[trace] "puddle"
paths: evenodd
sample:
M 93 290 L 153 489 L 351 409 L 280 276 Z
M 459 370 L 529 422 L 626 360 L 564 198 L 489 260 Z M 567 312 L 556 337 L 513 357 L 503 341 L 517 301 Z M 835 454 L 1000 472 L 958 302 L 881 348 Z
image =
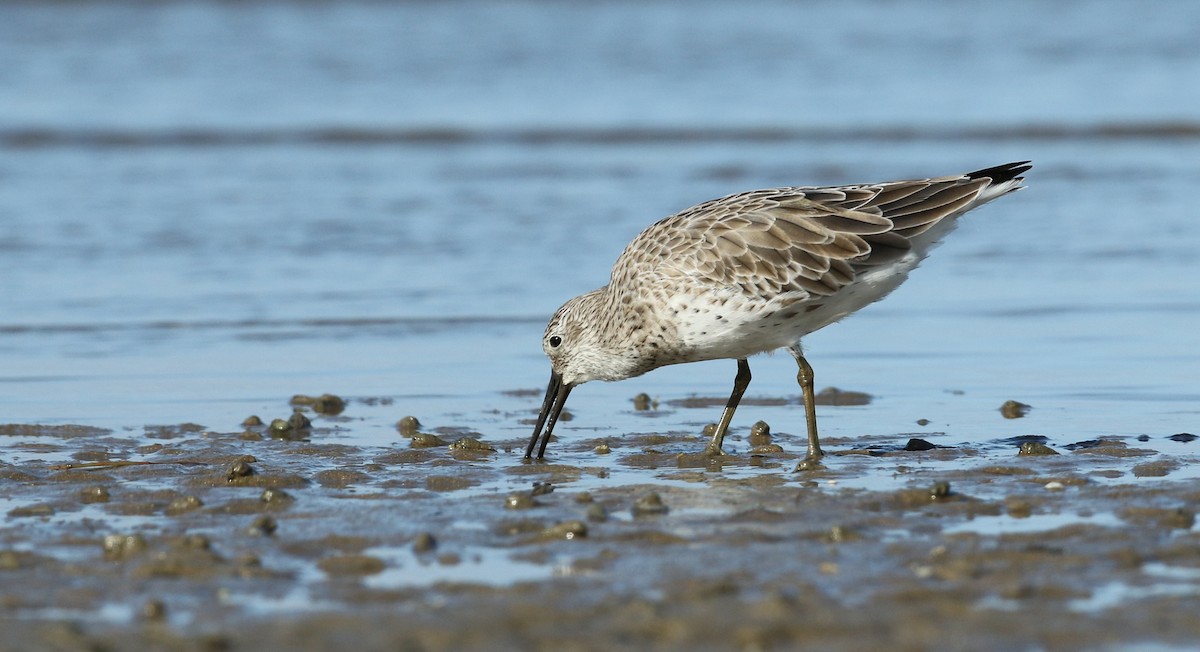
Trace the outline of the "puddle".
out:
M 242 591 L 235 589 L 222 589 L 218 597 L 221 604 L 231 606 L 257 616 L 277 617 L 288 614 L 311 614 L 340 609 L 339 603 L 314 598 L 308 585 L 300 584 L 280 596 L 268 595 L 250 591 Z
M 1111 582 L 1096 588 L 1088 598 L 1069 601 L 1070 609 L 1081 612 L 1098 612 L 1113 608 L 1118 608 L 1136 601 L 1152 598 L 1164 598 L 1175 597 L 1186 598 L 1200 595 L 1200 569 L 1174 566 L 1156 562 L 1143 565 L 1142 572 L 1148 583 L 1144 584 L 1133 584 L 1121 581 Z
M 1015 518 L 1007 515 L 997 516 L 979 516 L 968 521 L 947 527 L 942 531 L 947 535 L 970 533 L 986 536 L 994 536 L 1008 534 L 1024 534 L 1049 531 L 1073 525 L 1090 525 L 1106 527 L 1117 527 L 1123 523 L 1116 515 L 1106 513 L 1089 515 L 1071 514 L 1035 514 L 1021 518 Z
M 514 559 L 511 551 L 483 548 L 467 548 L 455 552 L 450 562 L 439 560 L 439 554 L 417 555 L 409 548 L 382 547 L 369 549 L 366 553 L 384 560 L 388 567 L 380 573 L 366 577 L 363 582 L 366 587 L 378 589 L 391 589 L 403 587 L 425 587 L 437 584 L 466 584 L 502 587 L 524 582 L 547 580 L 555 576 L 571 574 L 569 558 L 561 558 L 548 564 L 536 563 Z
M 128 623 L 133 621 L 136 616 L 136 609 L 131 605 L 115 603 L 106 603 L 94 609 L 73 609 L 52 607 L 48 608 L 18 609 L 14 615 L 20 618 L 43 620 L 58 620 L 99 624 Z

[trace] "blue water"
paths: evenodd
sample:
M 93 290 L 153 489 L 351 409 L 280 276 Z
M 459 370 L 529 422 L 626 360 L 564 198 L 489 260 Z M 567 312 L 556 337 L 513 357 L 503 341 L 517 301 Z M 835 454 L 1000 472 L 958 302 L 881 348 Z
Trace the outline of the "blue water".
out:
M 504 392 L 541 387 L 548 371 L 539 342 L 544 321 L 564 299 L 605 283 L 612 260 L 642 227 L 701 200 L 755 187 L 870 181 L 961 172 L 1013 160 L 1033 159 L 1028 189 L 973 214 L 894 296 L 805 341 L 819 382 L 876 395 L 868 407 L 821 409 L 826 436 L 889 435 L 924 429 L 955 444 L 1037 432 L 1061 444 L 1102 434 L 1166 435 L 1200 428 L 1200 294 L 1194 282 L 1200 237 L 1193 197 L 1200 175 L 1200 15 L 1197 3 L 1054 2 L 942 3 L 930 2 L 566 3 L 36 3 L 0 4 L 0 422 L 81 423 L 119 429 L 189 421 L 228 431 L 250 413 L 286 410 L 286 398 L 298 392 L 393 398 L 391 406 L 351 407 L 347 430 L 362 441 L 392 441 L 391 421 L 411 412 L 428 424 L 471 428 L 492 439 L 523 438 L 539 398 Z M 729 393 L 732 361 L 660 370 L 621 384 L 582 387 L 573 394 L 565 437 L 654 429 L 688 429 L 716 418 L 714 411 L 679 409 L 651 422 L 632 414 L 628 399 L 640 391 L 664 399 Z M 794 366 L 787 355 L 755 360 L 750 396 L 795 396 Z M 793 406 L 743 408 L 735 426 L 766 417 L 778 431 L 801 431 L 802 411 Z M 1008 398 L 1035 406 L 1027 418 L 1006 422 L 995 409 Z
M 1194 118 L 1200 92 L 1189 80 L 1200 78 L 1198 9 L 1185 0 L 1156 3 L 1154 12 L 1137 3 L 1075 0 L 959 3 L 825 0 L 813 2 L 452 2 L 69 3 L 5 3 L 0 28 L 1 79 L 6 95 L 0 117 L 8 125 L 142 129 L 192 127 L 254 128 L 297 125 L 438 126 L 755 125 L 828 126 L 1060 123 Z

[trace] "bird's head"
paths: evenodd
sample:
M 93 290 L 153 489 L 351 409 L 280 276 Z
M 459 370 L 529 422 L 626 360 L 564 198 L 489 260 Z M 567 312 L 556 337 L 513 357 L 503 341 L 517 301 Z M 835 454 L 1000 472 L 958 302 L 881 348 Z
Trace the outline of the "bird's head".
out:
M 619 335 L 613 331 L 611 316 L 602 301 L 603 290 L 597 290 L 571 299 L 558 309 L 548 323 L 543 336 L 543 349 L 551 361 L 552 371 L 560 377 L 565 385 L 574 386 L 593 380 L 616 381 L 636 375 L 638 352 L 631 346 L 612 340 Z
M 561 306 L 550 320 L 543 335 L 543 348 L 552 363 L 551 377 L 537 423 L 526 453 L 526 458 L 530 458 L 540 436 L 541 442 L 537 457 L 541 458 L 554 426 L 570 392 L 575 386 L 593 380 L 615 381 L 645 372 L 634 346 L 623 346 L 619 341 L 613 341 L 618 335 L 613 328 L 614 321 L 604 300 L 604 288 L 573 298 Z M 541 431 L 546 426 L 544 437 Z

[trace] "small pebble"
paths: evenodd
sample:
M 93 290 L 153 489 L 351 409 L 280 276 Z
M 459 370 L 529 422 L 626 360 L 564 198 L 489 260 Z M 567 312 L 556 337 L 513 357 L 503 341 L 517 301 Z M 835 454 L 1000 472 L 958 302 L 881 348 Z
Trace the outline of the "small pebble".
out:
M 1032 456 L 1049 455 L 1059 455 L 1059 453 L 1050 447 L 1039 442 L 1023 442 L 1019 448 L 1018 455 Z
M 1013 400 L 1009 400 L 1004 402 L 999 409 L 1003 417 L 1007 419 L 1015 419 L 1023 417 L 1029 412 L 1032 406 Z
M 196 510 L 203 506 L 203 502 L 196 496 L 184 496 L 173 499 L 168 505 L 165 510 L 166 516 L 174 516 Z
M 867 405 L 871 402 L 873 398 L 870 394 L 863 392 L 848 390 L 844 390 L 834 387 L 826 387 L 816 394 L 815 401 L 817 405 L 850 406 L 856 406 Z
M 459 451 L 482 452 L 495 452 L 494 448 L 484 443 L 477 439 L 469 437 L 464 437 L 459 439 L 450 445 L 451 450 Z
M 634 504 L 631 510 L 634 517 L 648 516 L 653 515 L 660 515 L 668 513 L 669 507 L 662 500 L 660 495 L 655 491 L 637 499 Z
M 593 522 L 606 522 L 608 519 L 608 511 L 601 503 L 591 503 L 586 510 L 586 519 Z
M 450 444 L 435 434 L 416 432 L 410 435 L 411 446 L 414 448 L 425 448 L 447 446 Z
M 835 543 L 842 543 L 854 540 L 861 539 L 860 535 L 841 525 L 835 525 L 830 528 L 825 538 L 828 542 Z
M 310 419 L 297 409 L 292 414 L 287 421 L 293 430 L 303 430 L 312 428 Z
M 1012 518 L 1027 518 L 1032 515 L 1033 505 L 1027 501 L 1019 499 L 1011 499 L 1006 502 L 1007 513 Z
M 86 504 L 109 502 L 110 498 L 110 494 L 107 488 L 100 486 L 88 487 L 80 491 L 80 501 Z
M 588 533 L 588 525 L 582 521 L 576 520 L 569 520 L 554 525 L 542 532 L 541 537 L 547 539 L 561 539 L 572 540 L 586 537 Z
M 419 420 L 413 416 L 405 416 L 397 422 L 396 427 L 402 435 L 411 437 L 417 433 L 421 427 Z
M 313 401 L 312 405 L 313 411 L 319 414 L 329 416 L 335 416 L 340 414 L 346 409 L 346 402 L 338 396 L 331 394 L 322 394 Z
M 430 532 L 420 532 L 413 541 L 412 548 L 414 553 L 419 554 L 430 552 L 437 548 L 437 540 Z
M 277 531 L 277 522 L 271 516 L 257 516 L 247 530 L 247 533 L 253 536 L 271 536 Z
M 145 550 L 147 546 L 145 539 L 140 535 L 107 535 L 103 541 L 103 547 L 106 559 L 115 560 L 122 560 L 139 553 Z
M 266 488 L 260 496 L 260 501 L 264 503 L 273 504 L 283 504 L 295 501 L 294 497 L 284 490 L 275 488 Z
M 252 415 L 243 420 L 241 425 L 245 427 L 259 427 L 264 425 L 264 423 L 260 417 L 256 415 Z
M 142 618 L 149 621 L 160 621 L 166 618 L 166 606 L 161 600 L 153 599 L 144 604 L 142 608 Z
M 46 517 L 54 515 L 56 512 L 55 508 L 49 504 L 36 504 L 13 508 L 8 512 L 7 516 L 11 518 Z
M 515 493 L 506 497 L 505 502 L 505 508 L 514 510 L 529 509 L 539 505 L 532 496 L 526 493 Z
M 231 466 L 227 474 L 227 480 L 232 482 L 238 479 L 254 475 L 256 472 L 252 466 L 247 462 L 243 460 L 240 460 Z
M 760 448 L 771 445 L 771 433 L 770 426 L 764 421 L 759 420 L 751 428 L 749 436 L 749 443 L 752 448 Z

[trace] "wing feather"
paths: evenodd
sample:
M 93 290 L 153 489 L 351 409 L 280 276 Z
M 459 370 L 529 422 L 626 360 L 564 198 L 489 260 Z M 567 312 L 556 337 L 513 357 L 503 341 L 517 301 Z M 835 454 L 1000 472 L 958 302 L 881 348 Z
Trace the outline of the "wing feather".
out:
M 613 279 L 633 277 L 662 268 L 675 277 L 710 286 L 739 288 L 753 298 L 768 300 L 777 297 L 790 304 L 828 296 L 852 283 L 862 271 L 895 263 L 911 253 L 914 239 L 943 220 L 952 219 L 977 205 L 1020 187 L 1021 174 L 1030 167 L 1025 163 L 1015 163 L 957 176 L 835 187 L 794 187 L 749 191 L 706 202 L 658 222 L 632 241 L 613 268 Z

